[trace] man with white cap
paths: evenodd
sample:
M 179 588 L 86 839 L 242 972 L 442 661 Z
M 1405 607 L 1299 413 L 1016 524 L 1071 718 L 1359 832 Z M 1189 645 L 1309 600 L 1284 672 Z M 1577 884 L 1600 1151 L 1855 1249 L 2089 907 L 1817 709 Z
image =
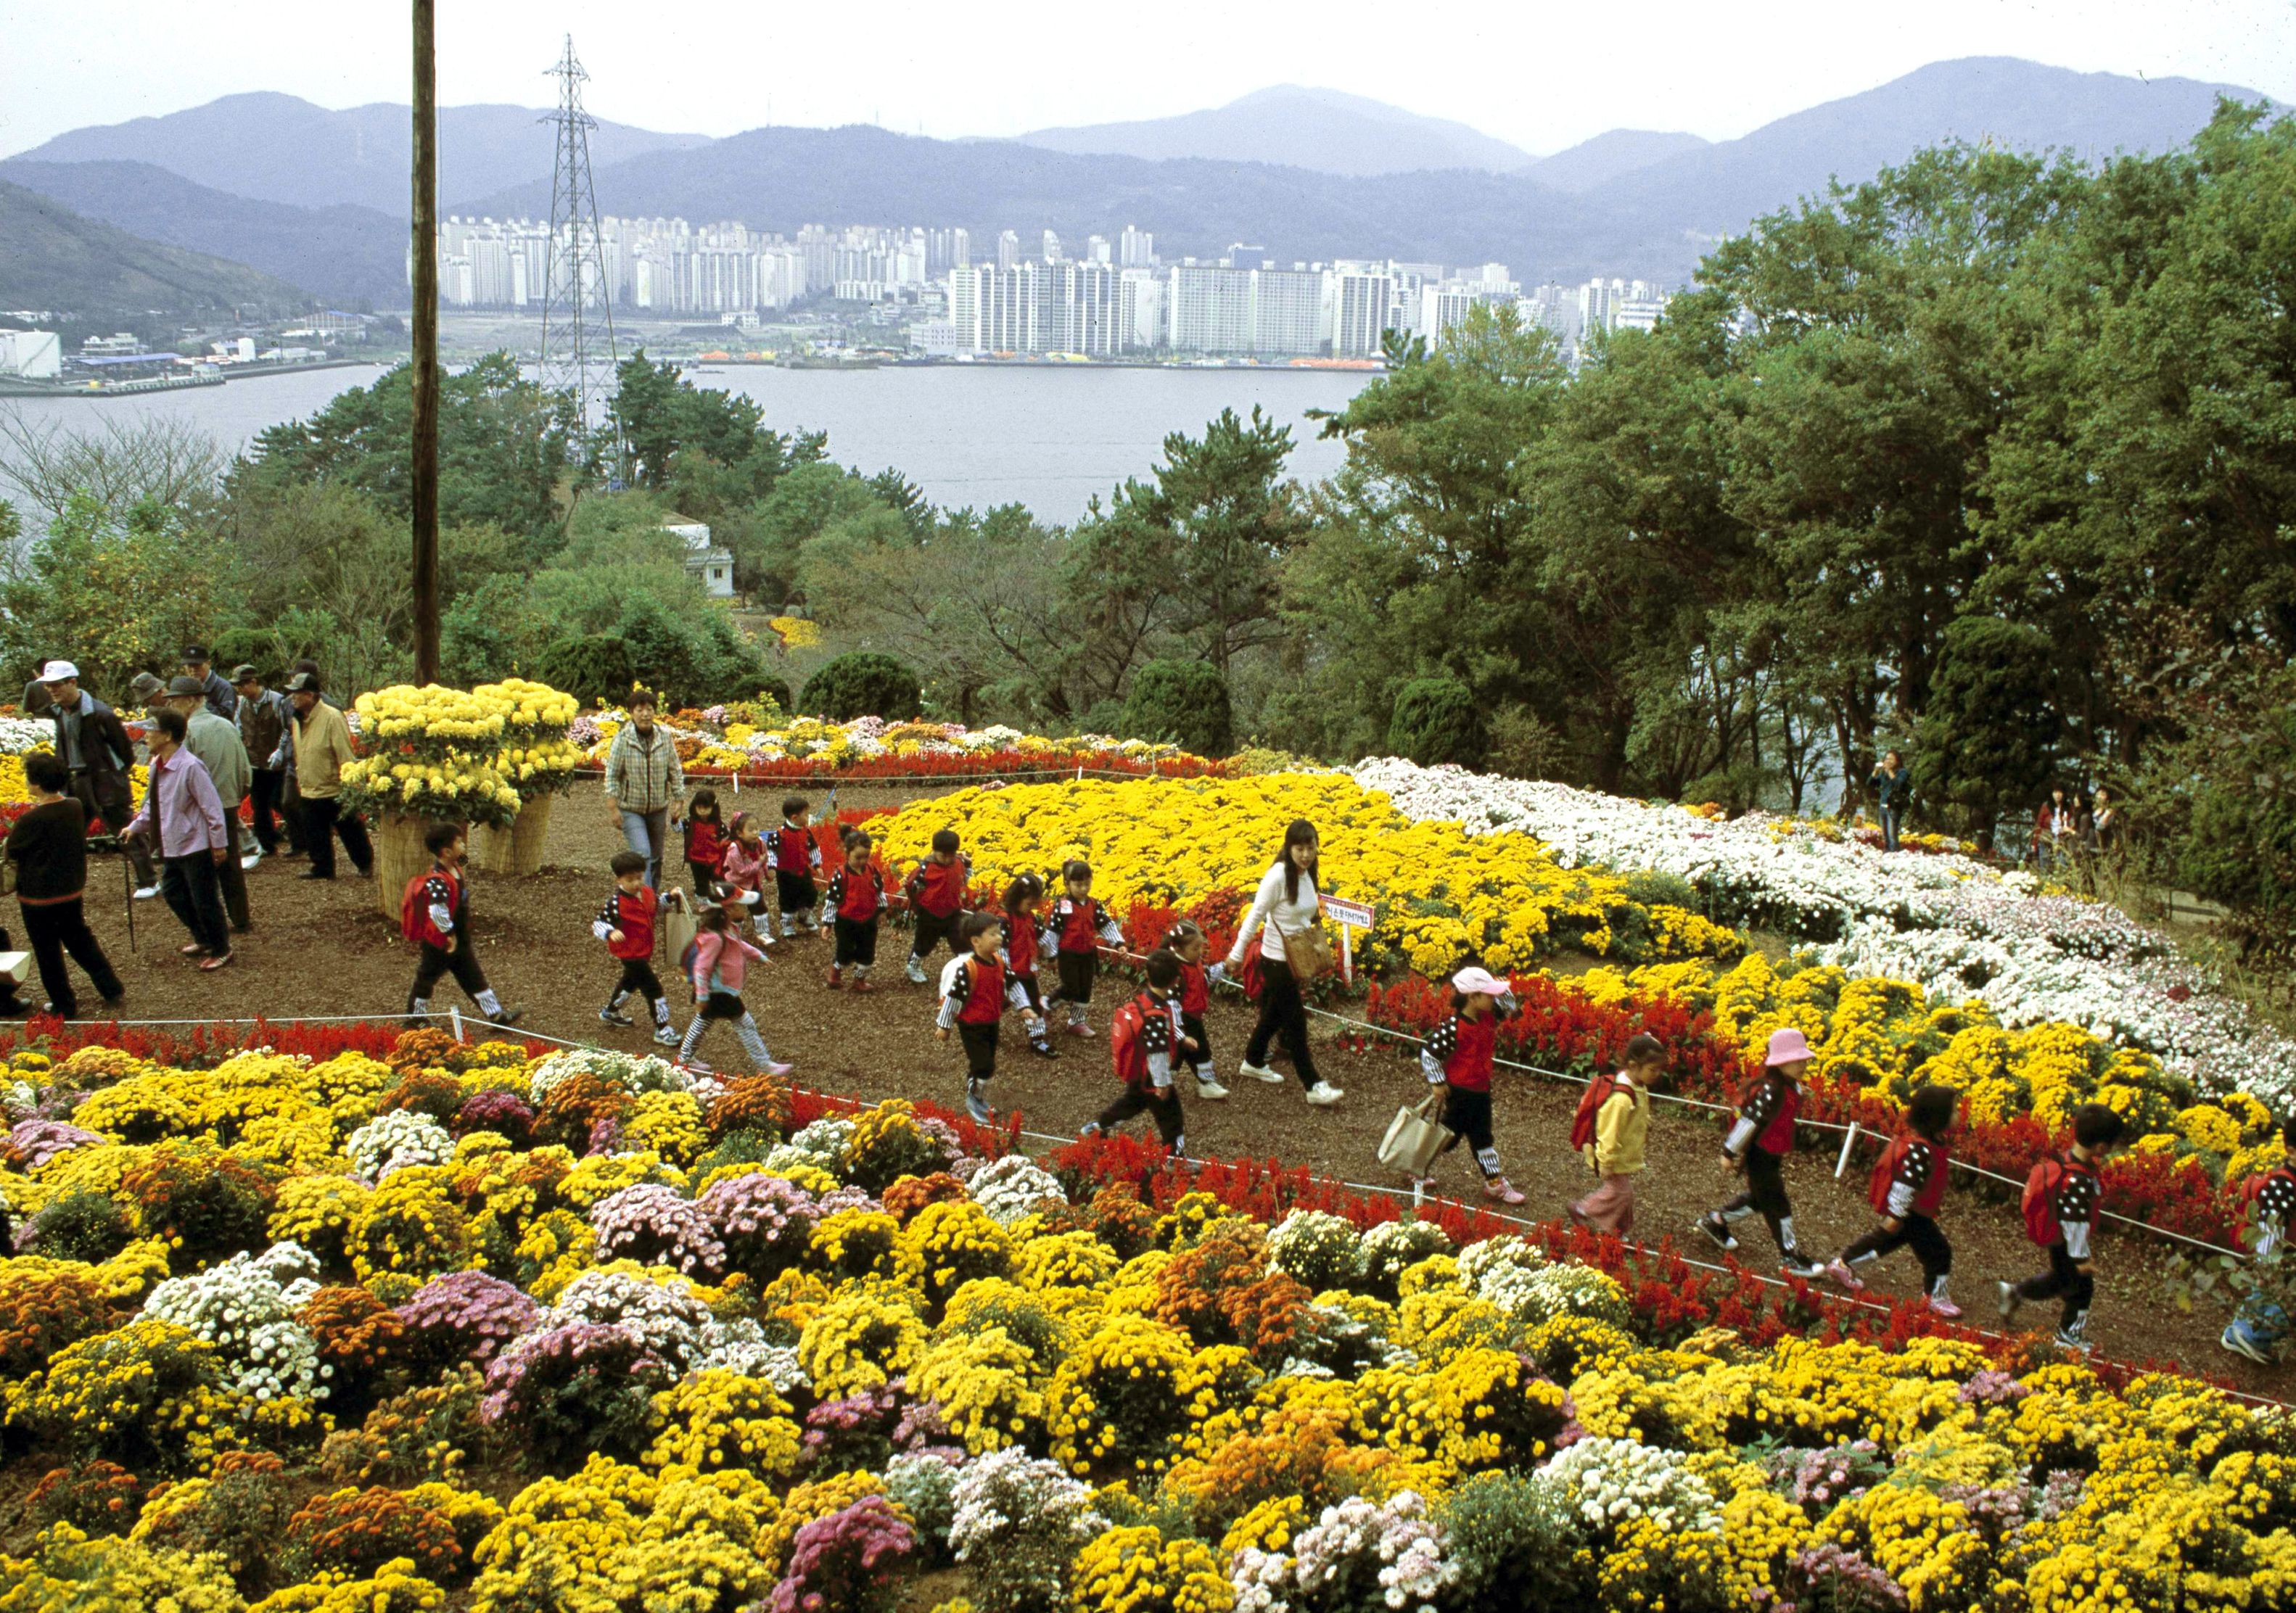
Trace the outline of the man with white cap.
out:
M 135 869 L 139 898 L 158 895 L 159 879 L 144 842 L 126 832 L 134 815 L 130 775 L 135 746 L 115 710 L 81 688 L 78 669 L 74 663 L 59 659 L 46 663 L 38 680 L 51 692 L 55 752 L 70 774 L 70 795 L 79 801 L 90 822 L 99 818 L 119 839 Z
M 1807 1280 L 1821 1273 L 1824 1265 L 1805 1256 L 1796 1241 L 1790 1200 L 1783 1179 L 1783 1159 L 1792 1151 L 1801 1093 L 1799 1080 L 1815 1058 L 1801 1030 L 1782 1028 L 1769 1036 L 1764 1071 L 1747 1092 L 1722 1148 L 1725 1163 L 1747 1174 L 1747 1190 L 1700 1218 L 1695 1227 L 1725 1251 L 1738 1247 L 1729 1224 L 1756 1214 L 1761 1215 L 1779 1249 L 1786 1273 Z

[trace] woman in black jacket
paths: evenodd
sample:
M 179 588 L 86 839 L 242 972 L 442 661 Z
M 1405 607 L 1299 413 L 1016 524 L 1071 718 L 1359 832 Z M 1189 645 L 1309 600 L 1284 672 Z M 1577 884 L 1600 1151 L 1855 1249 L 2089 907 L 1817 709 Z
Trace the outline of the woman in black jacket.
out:
M 20 908 L 51 1011 L 67 1019 L 78 1017 L 78 1000 L 63 960 L 67 950 L 94 983 L 109 1008 L 118 1006 L 125 994 L 123 986 L 86 921 L 83 903 L 86 872 L 86 817 L 80 803 L 64 793 L 71 779 L 63 763 L 52 753 L 36 752 L 24 757 L 24 772 L 37 801 L 8 831 L 4 854 L 13 862 Z

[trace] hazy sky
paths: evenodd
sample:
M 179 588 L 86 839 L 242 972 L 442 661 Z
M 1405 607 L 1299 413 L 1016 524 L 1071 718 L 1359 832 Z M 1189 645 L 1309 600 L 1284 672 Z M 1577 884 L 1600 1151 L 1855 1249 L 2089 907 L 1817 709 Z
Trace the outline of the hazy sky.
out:
M 1163 0 L 1153 5 L 969 7 L 899 0 L 824 5 L 603 0 L 445 0 L 439 5 L 441 101 L 544 102 L 543 72 L 569 29 L 593 76 L 590 108 L 600 115 L 658 129 L 725 135 L 760 125 L 870 122 L 938 136 L 1014 134 L 1042 126 L 1160 116 L 1210 106 L 1276 82 L 1332 86 L 1467 122 L 1536 151 L 1550 151 L 1612 127 L 1685 129 L 1712 138 L 1733 137 L 1784 113 L 1870 87 L 1931 61 L 1980 54 L 2018 55 L 2067 68 L 2228 82 L 2296 102 L 2296 0 L 1931 0 L 1888 6 L 1847 0 L 1637 0 L 1636 4 L 1395 4 L 1392 0 Z M 279 89 L 330 107 L 407 99 L 407 6 L 373 0 L 0 0 L 0 154 L 23 150 L 68 128 L 183 109 L 234 91 Z

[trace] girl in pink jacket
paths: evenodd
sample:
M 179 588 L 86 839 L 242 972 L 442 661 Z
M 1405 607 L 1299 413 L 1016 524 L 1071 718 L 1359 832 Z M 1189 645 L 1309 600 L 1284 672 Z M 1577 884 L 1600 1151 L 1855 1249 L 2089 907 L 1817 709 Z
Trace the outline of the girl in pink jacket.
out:
M 703 906 L 696 916 L 697 932 L 691 954 L 691 980 L 698 1011 L 682 1043 L 678 1061 L 692 1074 L 713 1074 L 709 1066 L 696 1060 L 696 1050 L 711 1021 L 731 1020 L 756 1071 L 777 1077 L 786 1076 L 794 1067 L 774 1060 L 741 995 L 750 961 L 766 962 L 765 954 L 734 932 L 729 907 L 718 904 Z
M 740 813 L 733 818 L 718 869 L 723 880 L 730 888 L 726 902 L 734 918 L 747 923 L 752 935 L 758 935 L 754 915 L 762 907 L 762 893 L 774 865 L 769 843 L 763 839 L 750 814 Z

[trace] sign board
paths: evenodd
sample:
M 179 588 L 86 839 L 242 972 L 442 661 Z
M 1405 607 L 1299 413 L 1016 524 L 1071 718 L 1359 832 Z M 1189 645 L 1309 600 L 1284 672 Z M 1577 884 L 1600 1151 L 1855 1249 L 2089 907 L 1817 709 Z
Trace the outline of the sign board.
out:
M 1352 985 L 1352 934 L 1355 928 L 1372 929 L 1375 922 L 1375 910 L 1370 905 L 1345 900 L 1319 893 L 1318 898 L 1322 913 L 1341 926 L 1341 957 L 1343 979 Z

